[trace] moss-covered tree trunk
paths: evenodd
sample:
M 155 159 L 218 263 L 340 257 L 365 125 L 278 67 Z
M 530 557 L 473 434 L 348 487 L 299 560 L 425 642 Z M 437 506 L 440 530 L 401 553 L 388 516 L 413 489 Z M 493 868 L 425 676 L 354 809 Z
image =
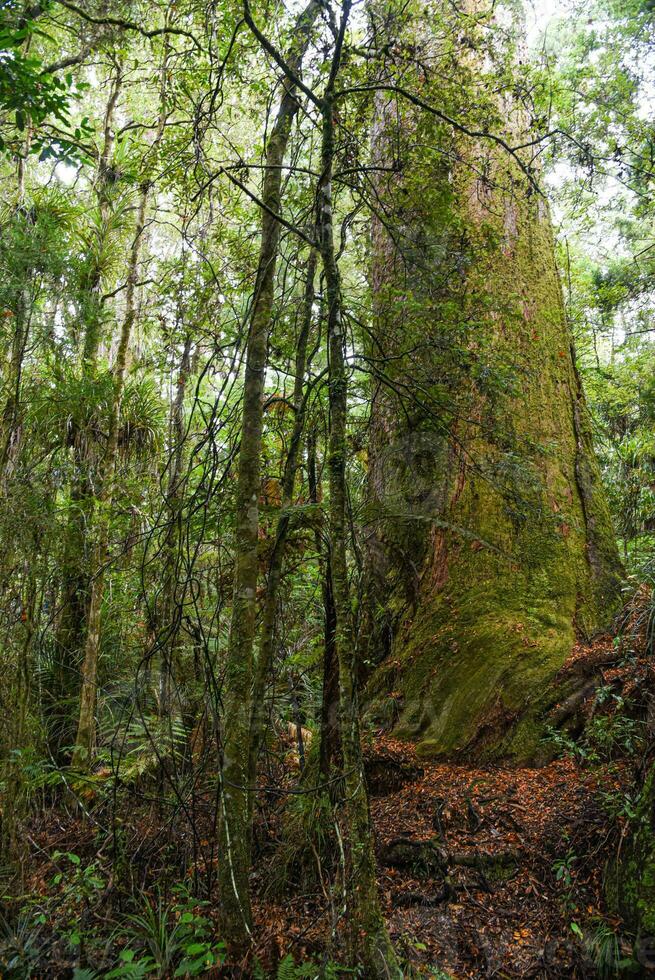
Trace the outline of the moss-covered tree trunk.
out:
M 558 698 L 554 680 L 579 634 L 590 635 L 607 622 L 617 598 L 620 566 L 591 441 L 590 426 L 567 323 L 548 209 L 528 165 L 529 149 L 510 154 L 505 146 L 527 144 L 533 137 L 509 87 L 499 93 L 484 74 L 490 5 L 475 2 L 467 15 L 444 3 L 438 28 L 414 25 L 424 76 L 402 81 L 422 94 L 423 108 L 392 89 L 399 83 L 392 70 L 380 78 L 373 135 L 374 159 L 386 172 L 378 180 L 379 211 L 372 231 L 372 271 L 379 384 L 374 395 L 370 479 L 375 508 L 368 550 L 372 654 L 380 664 L 368 685 L 371 698 L 378 701 L 393 690 L 396 696 L 389 718 L 399 716 L 398 733 L 418 740 L 425 755 L 486 753 L 528 759 L 538 750 L 543 709 Z
M 269 565 L 263 606 L 258 655 L 254 673 L 250 743 L 250 754 L 249 783 L 253 785 L 256 778 L 257 764 L 265 727 L 265 701 L 266 687 L 271 671 L 274 657 L 276 616 L 283 571 L 285 550 L 290 529 L 292 514 L 291 510 L 305 422 L 305 377 L 307 369 L 307 349 L 312 321 L 314 297 L 314 282 L 318 255 L 316 250 L 312 248 L 308 259 L 304 297 L 302 322 L 296 345 L 295 371 L 293 401 L 294 421 L 282 479 L 280 512 L 276 524 L 275 539 Z
M 101 635 L 101 613 L 114 495 L 114 483 L 118 452 L 120 413 L 125 383 L 128 354 L 132 331 L 136 317 L 136 292 L 140 254 L 145 227 L 149 183 L 145 182 L 141 188 L 135 233 L 131 250 L 126 292 L 126 304 L 114 369 L 113 390 L 106 446 L 100 469 L 100 491 L 97 503 L 91 566 L 91 580 L 81 684 L 78 727 L 72 761 L 73 768 L 88 767 L 94 749 L 96 729 L 95 718 L 98 664 Z
M 33 659 L 38 607 L 38 560 L 25 559 L 22 575 L 20 625 L 13 631 L 17 658 L 12 687 L 11 713 L 0 741 L 0 772 L 3 784 L 3 813 L 0 822 L 0 864 L 17 876 L 8 886 L 20 893 L 24 890 L 24 875 L 27 868 L 27 845 L 21 824 L 29 809 L 29 781 L 26 775 L 22 754 L 30 745 L 29 714 L 32 699 Z M 33 554 L 38 555 L 38 535 Z
M 326 779 L 329 775 L 331 766 L 337 761 L 339 741 L 338 721 L 339 681 L 337 657 L 335 646 L 336 616 L 332 586 L 332 577 L 329 539 L 327 542 L 317 525 L 314 530 L 314 537 L 322 584 L 323 618 L 323 667 L 321 691 L 319 761 L 319 771 Z M 309 498 L 313 504 L 318 504 L 319 498 L 316 459 L 316 450 L 317 442 L 316 433 L 313 429 L 309 434 L 307 442 L 307 467 Z
M 334 239 L 333 196 L 332 176 L 335 153 L 335 130 L 336 118 L 335 87 L 341 61 L 342 48 L 351 5 L 349 0 L 344 1 L 330 74 L 322 102 L 321 175 L 317 190 L 317 229 L 324 274 L 327 309 L 329 433 L 328 445 L 330 573 L 335 616 L 334 641 L 339 673 L 339 728 L 343 765 L 347 889 L 344 916 L 350 935 L 353 953 L 371 979 L 398 978 L 402 976 L 381 911 L 376 876 L 376 865 L 360 734 L 358 658 L 349 584 L 346 543 L 348 534 L 346 472 L 347 440 L 348 376 L 345 357 L 346 341 L 340 278 Z
M 171 719 L 173 685 L 175 676 L 176 645 L 178 641 L 180 621 L 178 598 L 179 572 L 179 547 L 181 532 L 184 480 L 183 467 L 185 456 L 185 431 L 184 402 L 192 365 L 191 349 L 192 345 L 191 333 L 187 332 L 182 353 L 175 392 L 170 411 L 170 454 L 168 462 L 168 483 L 165 501 L 165 516 L 166 526 L 163 544 L 164 558 L 161 604 L 156 622 L 157 644 L 160 656 L 158 713 L 161 719 Z
M 285 78 L 276 120 L 267 142 L 265 175 L 263 180 L 260 249 L 247 342 L 236 500 L 236 540 L 233 606 L 225 669 L 223 699 L 223 736 L 221 774 L 221 803 L 219 833 L 221 853 L 218 874 L 222 906 L 223 935 L 233 953 L 245 952 L 250 942 L 252 918 L 249 886 L 252 797 L 250 778 L 251 753 L 252 693 L 254 678 L 254 646 L 257 608 L 259 505 L 263 419 L 263 397 L 269 335 L 272 323 L 276 264 L 279 243 L 282 178 L 291 127 L 299 106 L 295 83 Z M 321 4 L 311 0 L 298 16 L 288 58 L 293 71 L 299 74 Z M 247 9 L 252 30 L 257 29 Z

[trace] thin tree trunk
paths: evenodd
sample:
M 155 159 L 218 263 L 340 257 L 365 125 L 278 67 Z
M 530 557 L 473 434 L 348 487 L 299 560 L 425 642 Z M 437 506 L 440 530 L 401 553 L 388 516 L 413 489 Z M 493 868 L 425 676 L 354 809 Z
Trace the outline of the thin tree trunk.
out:
M 184 400 L 191 369 L 191 335 L 187 334 L 181 359 L 175 395 L 171 409 L 171 452 L 170 469 L 166 500 L 166 518 L 167 524 L 164 551 L 164 573 L 160 628 L 162 635 L 160 643 L 159 714 L 162 719 L 170 713 L 175 645 L 179 631 L 179 624 L 175 610 L 175 600 L 177 584 L 177 558 L 180 535 L 180 522 L 182 495 L 181 478 L 184 459 Z
M 299 105 L 294 84 L 286 78 L 277 117 L 266 148 L 266 169 L 263 183 L 260 252 L 246 350 L 243 408 L 236 503 L 236 547 L 233 607 L 225 670 L 222 760 L 221 769 L 220 858 L 218 874 L 223 916 L 223 935 L 233 952 L 245 951 L 250 942 L 252 918 L 249 893 L 251 792 L 250 787 L 250 740 L 254 643 L 256 627 L 256 592 L 258 576 L 258 551 L 260 468 L 263 420 L 262 402 L 268 343 L 271 324 L 280 225 L 275 216 L 280 212 L 282 173 L 291 126 Z M 312 28 L 320 9 L 319 0 L 311 0 L 297 18 L 289 61 L 295 72 L 299 72 L 311 38 Z
M 21 432 L 20 409 L 23 365 L 29 334 L 30 312 L 30 288 L 26 285 L 21 287 L 17 297 L 14 318 L 14 331 L 11 350 L 10 364 L 9 391 L 3 414 L 2 425 L 3 438 L 0 456 L 0 476 L 1 486 L 4 491 L 13 471 L 18 454 Z M 25 283 L 29 283 L 31 278 L 31 270 L 24 269 Z
M 29 747 L 28 724 L 33 670 L 32 655 L 36 624 L 37 584 L 37 565 L 35 560 L 25 561 L 24 574 L 24 588 L 22 596 L 21 629 L 16 631 L 19 639 L 17 668 L 15 676 L 15 713 L 8 728 L 11 734 L 2 750 L 3 780 L 5 784 L 5 797 L 3 803 L 3 818 L 0 822 L 0 860 L 17 870 L 19 879 L 23 876 L 26 854 L 24 837 L 20 834 L 21 823 L 26 807 L 26 796 L 24 790 L 24 764 L 21 756 L 16 754 L 16 748 L 23 750 Z
M 101 633 L 101 611 L 113 505 L 114 478 L 118 457 L 118 443 L 120 415 L 131 335 L 136 317 L 136 294 L 139 263 L 145 228 L 146 213 L 151 181 L 144 177 L 140 187 L 136 225 L 131 247 L 125 296 L 125 311 L 114 368 L 113 391 L 106 448 L 100 468 L 100 493 L 97 505 L 96 531 L 90 567 L 90 590 L 80 696 L 79 717 L 76 741 L 71 762 L 74 768 L 87 767 L 90 761 L 95 743 L 95 713 L 97 693 L 97 675 Z M 150 151 L 156 150 L 164 134 L 167 110 L 167 69 L 169 49 L 166 43 L 160 68 L 160 101 L 157 125 Z M 119 93 L 115 87 L 105 123 L 105 157 L 102 163 L 103 173 L 108 164 L 109 154 L 107 138 L 111 139 L 111 115 Z M 93 346 L 89 341 L 88 357 L 95 357 Z
M 91 585 L 87 549 L 89 530 L 93 523 L 94 501 L 92 489 L 93 445 L 86 433 L 80 433 L 73 448 L 75 477 L 71 492 L 64 553 L 59 617 L 55 640 L 55 666 L 51 699 L 51 747 L 57 760 L 63 761 L 62 754 L 72 743 L 75 733 L 75 722 L 72 704 L 79 689 L 79 679 L 87 626 L 87 617 Z M 118 70 L 112 83 L 104 117 L 102 149 L 98 159 L 95 182 L 95 192 L 100 221 L 95 253 L 83 281 L 81 295 L 85 330 L 81 358 L 83 379 L 92 379 L 96 372 L 101 339 L 103 281 L 101 257 L 104 236 L 111 218 L 110 183 L 110 162 L 114 144 L 114 115 L 122 83 L 122 74 Z
M 91 758 L 95 741 L 95 711 L 97 688 L 97 671 L 101 632 L 101 608 L 112 511 L 115 472 L 118 454 L 118 440 L 121 405 L 124 387 L 128 352 L 132 330 L 136 316 L 136 304 L 135 297 L 139 259 L 144 230 L 149 185 L 146 181 L 141 188 L 136 228 L 131 250 L 126 293 L 126 306 L 114 371 L 114 385 L 106 449 L 101 467 L 96 539 L 91 562 L 91 588 L 87 621 L 87 631 L 84 655 L 77 736 L 72 761 L 73 768 L 87 767 Z
M 274 546 L 270 561 L 263 610 L 259 649 L 253 685 L 249 780 L 252 786 L 256 775 L 256 767 L 264 731 L 265 715 L 264 705 L 266 684 L 271 672 L 274 653 L 276 616 L 279 588 L 282 578 L 285 548 L 289 529 L 295 481 L 305 420 L 304 382 L 307 365 L 307 347 L 311 324 L 314 298 L 314 280 L 318 255 L 312 249 L 308 262 L 303 309 L 303 320 L 296 348 L 295 376 L 293 397 L 294 423 L 283 476 L 280 511 L 277 522 Z
M 331 72 L 322 106 L 322 169 L 317 198 L 319 237 L 327 293 L 329 374 L 328 387 L 330 422 L 328 455 L 330 551 L 332 586 L 336 616 L 335 642 L 339 667 L 340 701 L 340 731 L 344 773 L 346 842 L 348 851 L 346 912 L 354 954 L 364 965 L 367 978 L 402 977 L 384 921 L 379 901 L 373 840 L 360 737 L 356 646 L 349 588 L 346 543 L 347 536 L 346 437 L 348 387 L 340 280 L 334 242 L 332 188 L 332 173 L 335 148 L 334 87 L 340 63 L 342 45 L 350 9 L 349 0 L 344 1 Z
M 319 769 L 322 777 L 327 778 L 332 764 L 336 761 L 339 748 L 338 718 L 339 684 L 338 666 L 335 646 L 336 616 L 332 591 L 332 577 L 329 543 L 325 546 L 318 526 L 315 530 L 315 545 L 318 556 L 322 583 L 322 589 L 324 624 L 324 644 L 322 690 L 320 718 Z M 316 469 L 316 434 L 312 432 L 308 440 L 307 465 L 310 503 L 318 504 L 318 485 Z
M 2 446 L 0 452 L 0 491 L 4 492 L 18 456 L 21 435 L 20 412 L 23 364 L 29 336 L 31 313 L 30 285 L 32 277 L 32 269 L 28 267 L 23 270 L 23 282 L 19 287 L 14 310 L 14 330 L 11 347 L 9 387 L 9 394 L 3 411 L 2 426 Z M 17 192 L 14 216 L 28 225 L 34 221 L 25 206 L 25 183 L 27 167 L 26 162 L 28 158 L 32 136 L 29 124 L 25 135 L 23 153 L 19 158 L 17 169 Z M 25 53 L 29 49 L 30 41 L 29 37 L 23 46 Z

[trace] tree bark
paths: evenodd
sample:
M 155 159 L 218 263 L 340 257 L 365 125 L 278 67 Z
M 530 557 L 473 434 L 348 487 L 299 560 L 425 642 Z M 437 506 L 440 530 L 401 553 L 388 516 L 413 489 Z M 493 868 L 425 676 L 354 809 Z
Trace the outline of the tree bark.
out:
M 334 88 L 340 65 L 343 41 L 350 11 L 350 1 L 345 0 L 329 78 L 322 102 L 321 176 L 317 187 L 317 226 L 326 287 L 328 315 L 328 357 L 329 443 L 328 448 L 329 498 L 329 529 L 332 591 L 336 615 L 335 644 L 339 667 L 339 728 L 343 759 L 345 834 L 347 849 L 347 891 L 345 908 L 354 956 L 363 964 L 367 978 L 402 977 L 384 921 L 378 895 L 373 838 L 360 737 L 357 656 L 349 586 L 346 544 L 347 539 L 346 436 L 348 388 L 340 277 L 334 242 L 332 173 L 335 150 L 335 115 Z
M 339 682 L 338 665 L 335 646 L 336 618 L 332 588 L 332 578 L 329 542 L 325 545 L 318 527 L 315 531 L 315 545 L 319 561 L 322 584 L 324 644 L 322 688 L 320 719 L 319 772 L 323 778 L 328 779 L 331 766 L 337 762 L 339 747 L 338 707 L 339 701 Z M 307 459 L 309 498 L 312 503 L 318 504 L 318 485 L 316 467 L 316 434 L 312 431 L 308 440 Z
M 379 175 L 376 192 L 380 210 L 373 222 L 371 282 L 374 294 L 376 350 L 371 353 L 378 384 L 373 397 L 370 484 L 375 507 L 368 547 L 368 596 L 373 639 L 371 657 L 381 663 L 369 684 L 369 700 L 379 702 L 392 689 L 404 698 L 397 734 L 416 739 L 423 755 L 479 753 L 522 760 L 539 754 L 549 687 L 571 650 L 577 631 L 590 636 L 607 622 L 619 598 L 620 568 L 610 519 L 593 451 L 584 397 L 576 371 L 555 258 L 551 221 L 526 149 L 511 154 L 491 138 L 501 133 L 506 144 L 527 144 L 533 137 L 524 114 L 510 95 L 489 95 L 483 66 L 486 26 L 492 18 L 491 4 L 477 1 L 462 10 L 441 6 L 441 30 L 456 43 L 443 46 L 422 21 L 413 25 L 426 73 L 425 98 L 478 134 L 487 130 L 490 137 L 470 136 L 391 90 L 398 83 L 391 68 L 380 80 L 373 133 L 375 163 L 394 172 Z
M 250 744 L 258 566 L 259 497 L 263 419 L 263 394 L 269 333 L 271 328 L 276 265 L 280 228 L 276 215 L 280 212 L 283 167 L 292 123 L 299 106 L 294 82 L 285 78 L 276 120 L 266 147 L 266 169 L 263 181 L 260 250 L 247 342 L 236 500 L 236 545 L 233 606 L 225 668 L 223 694 L 223 736 L 221 770 L 221 804 L 219 830 L 221 854 L 218 873 L 221 898 L 224 938 L 233 953 L 245 952 L 250 942 L 252 918 L 249 887 L 251 791 L 250 776 L 251 754 Z M 296 21 L 289 63 L 296 74 L 300 72 L 320 7 L 318 0 L 310 0 Z
M 309 257 L 303 307 L 303 320 L 297 342 L 293 399 L 294 421 L 282 482 L 280 511 L 277 522 L 273 550 L 269 565 L 263 608 L 259 648 L 254 677 L 252 707 L 249 782 L 254 785 L 258 759 L 265 726 L 265 702 L 266 684 L 271 672 L 274 654 L 276 617 L 279 589 L 282 579 L 286 543 L 289 530 L 295 482 L 305 421 L 305 404 L 304 391 L 307 366 L 307 348 L 311 325 L 314 296 L 314 280 L 318 255 L 313 249 Z
M 164 545 L 164 565 L 161 612 L 159 619 L 157 643 L 160 651 L 159 694 L 158 712 L 161 718 L 168 718 L 171 708 L 171 689 L 174 675 L 175 647 L 179 632 L 179 619 L 176 608 L 176 593 L 178 582 L 178 555 L 182 500 L 182 474 L 184 459 L 184 400 L 191 369 L 191 335 L 187 333 L 182 354 L 170 419 L 171 443 L 170 470 L 165 505 L 166 527 Z

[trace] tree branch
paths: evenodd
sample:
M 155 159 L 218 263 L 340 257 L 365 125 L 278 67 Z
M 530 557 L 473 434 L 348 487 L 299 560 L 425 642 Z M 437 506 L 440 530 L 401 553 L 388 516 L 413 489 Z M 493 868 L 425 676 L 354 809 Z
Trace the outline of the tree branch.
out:
M 344 88 L 334 95 L 336 99 L 348 94 L 362 92 L 388 91 L 400 96 L 420 108 L 443 120 L 457 131 L 471 138 L 491 140 L 502 148 L 515 160 L 533 188 L 540 196 L 544 196 L 531 170 L 520 158 L 517 152 L 517 148 L 513 147 L 501 137 L 487 130 L 473 130 L 449 116 L 431 104 L 426 102 L 411 92 L 397 85 L 378 83 Z
M 148 30 L 133 22 L 120 18 L 108 16 L 98 17 L 89 14 L 70 0 L 55 0 L 59 4 L 77 15 L 87 22 L 101 26 L 112 26 L 135 32 L 149 39 L 164 35 L 173 35 L 182 36 L 192 41 L 194 45 L 199 51 L 203 49 L 195 37 L 191 32 L 179 28 L 165 27 Z
M 321 108 L 321 101 L 309 87 L 305 85 L 301 79 L 275 47 L 262 33 L 256 25 L 252 16 L 249 4 L 249 0 L 244 0 L 244 18 L 248 26 L 261 45 L 270 55 L 282 70 L 292 84 L 305 94 L 306 96 L 316 107 Z

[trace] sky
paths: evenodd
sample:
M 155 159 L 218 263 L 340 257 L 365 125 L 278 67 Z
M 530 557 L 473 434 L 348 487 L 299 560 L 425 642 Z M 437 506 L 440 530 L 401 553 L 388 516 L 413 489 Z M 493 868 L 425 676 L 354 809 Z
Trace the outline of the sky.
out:
M 564 13 L 567 8 L 566 0 L 525 0 L 528 41 L 530 45 L 537 42 L 541 34 L 547 27 L 549 22 L 552 18 Z

